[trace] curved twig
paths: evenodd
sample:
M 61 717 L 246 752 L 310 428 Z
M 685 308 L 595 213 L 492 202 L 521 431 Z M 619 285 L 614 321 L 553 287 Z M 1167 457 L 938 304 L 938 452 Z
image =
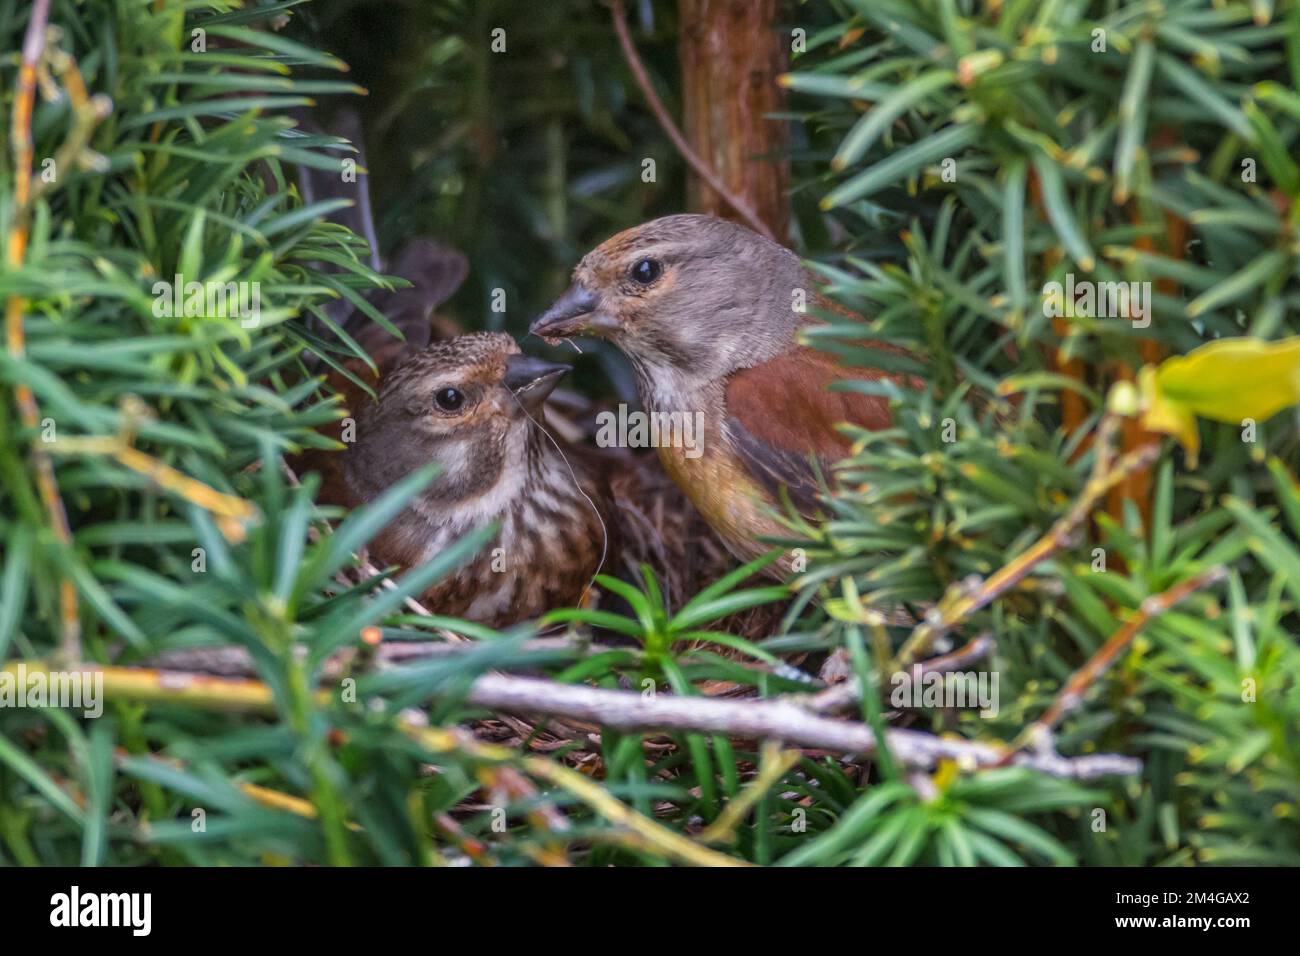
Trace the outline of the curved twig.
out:
M 628 32 L 622 0 L 608 0 L 615 31 L 626 62 L 651 111 L 670 140 L 691 168 L 715 192 L 744 219 L 747 225 L 767 238 L 776 241 L 775 235 L 748 203 L 731 191 L 690 146 L 656 93 Z
M 915 665 L 921 675 L 932 673 L 945 673 L 964 669 L 988 656 L 995 644 L 991 634 L 983 634 L 949 654 L 939 657 L 930 658 Z M 825 690 L 807 696 L 800 702 L 808 709 L 817 713 L 831 713 L 857 703 L 861 697 L 861 684 L 854 676 Z

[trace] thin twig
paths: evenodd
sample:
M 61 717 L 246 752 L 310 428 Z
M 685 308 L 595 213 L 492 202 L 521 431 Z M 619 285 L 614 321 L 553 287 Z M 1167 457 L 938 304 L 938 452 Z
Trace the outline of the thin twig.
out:
M 991 635 L 984 633 L 960 648 L 946 655 L 928 659 L 915 666 L 921 676 L 931 673 L 946 673 L 965 669 L 988 656 L 995 644 Z M 850 678 L 827 689 L 802 698 L 802 706 L 816 713 L 831 713 L 855 704 L 861 699 L 861 686 L 856 676 Z
M 561 684 L 548 680 L 485 673 L 475 680 L 462 700 L 469 706 L 525 714 L 537 713 L 591 722 L 623 731 L 676 730 L 721 734 L 746 739 L 777 739 L 793 745 L 851 754 L 872 754 L 878 745 L 874 732 L 864 724 L 817 715 L 789 700 L 688 698 L 662 694 L 650 698 L 634 692 Z M 275 709 L 271 688 L 262 682 L 183 673 L 82 664 L 76 670 L 102 674 L 105 695 L 143 701 L 172 702 L 214 709 L 270 713 Z M 947 759 L 971 770 L 1004 764 L 1005 745 L 939 737 L 918 730 L 892 729 L 886 732 L 886 741 L 895 759 L 905 766 L 928 769 Z M 1010 763 L 1082 779 L 1119 772 L 1133 774 L 1140 771 L 1140 761 L 1112 754 L 1065 759 L 1053 754 L 1020 753 Z M 28 673 L 49 669 L 40 661 L 6 663 L 4 671 L 25 665 Z M 319 691 L 323 702 L 329 692 Z
M 1214 566 L 1159 594 L 1146 598 L 1133 616 L 1109 638 L 1087 662 L 1072 675 L 1046 712 L 1023 730 L 1012 744 L 1013 752 L 1038 742 L 1048 742 L 1052 731 L 1066 715 L 1080 706 L 1085 693 L 1105 671 L 1109 669 L 1151 619 L 1160 615 L 1196 591 L 1221 581 L 1227 576 L 1224 566 Z
M 146 667 L 169 671 L 196 672 L 225 677 L 251 677 L 257 675 L 250 652 L 239 646 L 207 646 L 170 650 L 152 656 L 142 663 Z M 404 641 L 383 643 L 374 650 L 372 661 L 376 666 L 387 667 L 431 658 L 459 656 L 483 646 L 482 642 L 458 641 Z M 544 637 L 527 640 L 517 647 L 521 653 L 580 651 L 585 655 L 608 652 L 615 648 L 571 639 L 567 637 Z M 322 679 L 329 680 L 341 673 L 355 656 L 356 650 L 347 648 L 332 656 L 322 667 Z
M 776 242 L 775 236 L 750 205 L 728 188 L 687 142 L 658 96 L 636 50 L 628 31 L 622 0 L 609 0 L 613 24 L 621 50 L 630 70 L 650 109 L 667 136 L 694 172 L 702 179 L 758 233 Z
M 1135 473 L 1149 466 L 1160 454 L 1160 444 L 1141 446 L 1126 454 L 1112 467 L 1108 467 L 1108 451 L 1098 448 L 1098 465 L 1076 503 L 1039 540 L 987 579 L 971 585 L 964 582 L 954 585 L 940 602 L 914 630 L 900 649 L 894 669 L 905 670 L 928 650 L 936 640 L 977 611 L 1002 596 L 1026 577 L 1039 565 L 1072 545 L 1079 529 L 1109 491 Z M 1108 444 L 1112 428 L 1104 422 L 1099 435 L 1099 444 Z
M 142 401 L 132 396 L 123 401 L 121 411 L 123 425 L 117 435 L 65 438 L 56 443 L 51 450 L 68 455 L 105 455 L 147 479 L 162 490 L 176 495 L 210 513 L 226 539 L 237 544 L 246 538 L 246 524 L 255 518 L 258 509 L 248 500 L 221 492 L 202 482 L 188 476 L 164 462 L 135 448 L 134 441 L 138 427 L 152 416 L 152 412 Z

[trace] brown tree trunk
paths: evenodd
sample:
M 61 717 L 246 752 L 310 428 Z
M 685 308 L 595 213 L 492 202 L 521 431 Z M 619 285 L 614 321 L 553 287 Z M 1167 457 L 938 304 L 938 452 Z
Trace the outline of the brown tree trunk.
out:
M 683 131 L 689 144 L 736 196 L 747 201 L 780 242 L 788 244 L 789 216 L 788 196 L 789 166 L 786 156 L 786 122 L 766 117 L 784 108 L 783 92 L 775 80 L 785 70 L 787 46 L 783 35 L 775 27 L 777 0 L 680 0 L 680 56 L 683 78 Z M 743 222 L 710 187 L 691 173 L 688 185 L 688 202 L 691 210 Z

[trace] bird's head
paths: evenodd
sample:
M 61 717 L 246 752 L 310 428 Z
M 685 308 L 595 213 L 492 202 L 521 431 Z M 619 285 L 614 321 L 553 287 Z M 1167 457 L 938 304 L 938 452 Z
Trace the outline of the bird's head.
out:
M 569 367 L 521 354 L 513 338 L 502 333 L 478 333 L 439 342 L 409 357 L 382 380 L 378 400 L 362 408 L 357 417 L 356 443 L 348 453 L 348 477 L 358 491 L 370 497 L 418 467 L 436 460 L 442 469 L 423 497 L 446 503 L 466 500 L 493 488 L 509 469 L 526 469 L 528 443 L 535 439 L 534 422 L 540 418 L 543 402 Z
M 796 289 L 807 289 L 809 280 L 794 253 L 742 226 L 709 216 L 677 215 L 655 220 L 617 234 L 587 254 L 575 269 L 571 287 L 531 325 L 532 332 L 548 340 L 585 335 L 607 338 L 644 369 L 672 370 L 679 378 L 711 380 L 781 352 L 791 344 L 798 322 Z

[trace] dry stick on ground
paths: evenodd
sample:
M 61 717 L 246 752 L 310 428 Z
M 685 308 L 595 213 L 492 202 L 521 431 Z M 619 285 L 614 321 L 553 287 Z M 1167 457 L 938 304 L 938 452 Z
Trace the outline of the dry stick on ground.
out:
M 647 698 L 636 692 L 560 684 L 547 680 L 484 673 L 474 683 L 462 699 L 468 706 L 526 714 L 541 714 L 588 721 L 623 731 L 674 730 L 704 732 L 750 739 L 776 739 L 789 744 L 850 754 L 869 754 L 877 748 L 876 735 L 865 724 L 820 716 L 787 699 L 731 700 L 664 695 Z M 213 709 L 267 713 L 275 707 L 270 687 L 259 681 L 133 668 L 82 665 L 79 670 L 103 675 L 104 696 L 150 702 L 172 702 Z M 1005 745 L 938 737 L 921 731 L 894 729 L 886 732 L 886 740 L 895 759 L 906 766 L 927 769 L 949 759 L 968 769 L 1003 765 Z M 1141 762 L 1121 755 L 1099 755 L 1066 759 L 1055 754 L 1021 753 L 1010 762 L 1055 775 L 1083 779 L 1120 774 L 1137 774 Z M 0 669 L 11 671 L 22 665 L 28 674 L 49 669 L 41 661 L 16 661 Z
M 609 0 L 613 24 L 621 50 L 631 72 L 651 111 L 674 146 L 697 175 L 745 220 L 750 227 L 767 238 L 776 241 L 772 231 L 759 217 L 752 207 L 728 188 L 687 142 L 655 91 L 652 83 L 637 53 L 628 31 L 622 0 Z
M 987 579 L 973 586 L 964 583 L 951 587 L 949 592 L 905 641 L 898 654 L 893 670 L 905 669 L 927 651 L 934 642 L 970 615 L 1003 595 L 1031 573 L 1035 567 L 1069 547 L 1081 527 L 1109 491 L 1135 473 L 1149 466 L 1160 454 L 1161 446 L 1157 444 L 1142 446 L 1123 456 L 1111 468 L 1109 448 L 1119 420 L 1107 414 L 1098 429 L 1096 466 L 1079 499 L 1039 540 Z
M 1087 690 L 1119 657 L 1146 624 L 1198 590 L 1221 581 L 1227 576 L 1224 566 L 1214 566 L 1157 595 L 1146 598 L 1134 615 L 1106 641 L 1103 645 L 1069 680 L 1043 715 L 1025 728 L 1012 744 L 1012 754 L 1024 747 L 1050 747 L 1052 731 L 1064 716 L 1079 707 Z

